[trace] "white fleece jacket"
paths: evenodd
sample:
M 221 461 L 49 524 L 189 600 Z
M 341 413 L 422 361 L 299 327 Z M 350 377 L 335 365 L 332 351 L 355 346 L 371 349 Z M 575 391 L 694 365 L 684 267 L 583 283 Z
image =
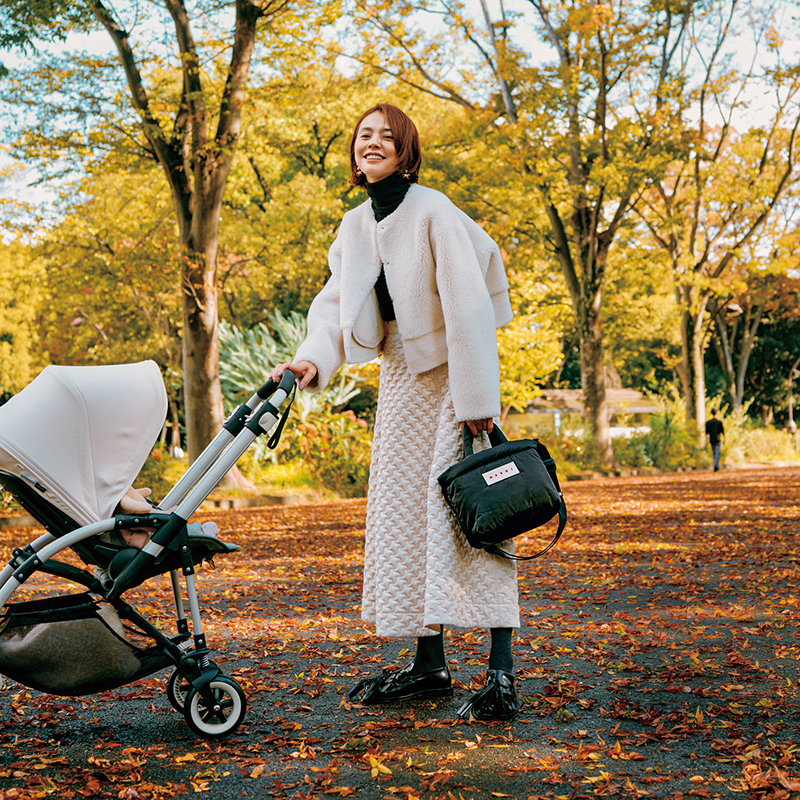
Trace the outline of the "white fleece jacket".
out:
M 375 221 L 371 200 L 346 213 L 329 252 L 330 278 L 309 308 L 307 337 L 294 357 L 314 363 L 319 373 L 308 389 L 315 392 L 324 387 L 346 359 L 352 330 L 383 265 L 408 366 L 412 374 L 420 374 L 448 361 L 450 385 L 458 421 L 495 417 L 500 414 L 499 368 L 495 330 L 513 319 L 508 293 L 508 284 L 498 246 L 473 220 L 455 206 L 446 196 L 430 188 L 412 185 L 400 206 L 380 223 Z

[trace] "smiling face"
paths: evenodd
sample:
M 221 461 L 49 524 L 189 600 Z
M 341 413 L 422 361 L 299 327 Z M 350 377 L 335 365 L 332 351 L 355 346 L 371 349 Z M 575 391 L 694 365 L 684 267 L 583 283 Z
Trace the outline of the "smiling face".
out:
M 364 118 L 359 126 L 354 143 L 354 152 L 356 164 L 363 173 L 368 182 L 373 183 L 381 180 L 397 172 L 398 160 L 391 129 L 388 126 L 385 116 L 380 111 L 375 111 Z

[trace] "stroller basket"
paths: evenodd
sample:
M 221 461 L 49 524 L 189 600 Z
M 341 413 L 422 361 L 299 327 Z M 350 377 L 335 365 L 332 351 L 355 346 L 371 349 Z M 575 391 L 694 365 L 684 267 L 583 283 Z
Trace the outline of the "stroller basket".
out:
M 0 673 L 40 691 L 62 695 L 81 695 L 116 688 L 167 666 L 169 659 L 163 657 L 156 648 L 139 649 L 128 642 L 119 616 L 111 605 L 94 601 L 89 594 L 75 595 L 11 604 L 0 622 Z

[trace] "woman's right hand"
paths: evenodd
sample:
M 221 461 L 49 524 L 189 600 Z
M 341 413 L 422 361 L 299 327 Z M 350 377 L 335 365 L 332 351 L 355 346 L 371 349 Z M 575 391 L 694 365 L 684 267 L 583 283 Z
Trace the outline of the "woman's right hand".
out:
M 272 380 L 279 381 L 284 371 L 288 369 L 293 373 L 298 382 L 298 388 L 302 391 L 313 379 L 317 373 L 317 368 L 312 362 L 306 361 L 299 361 L 295 363 L 285 363 L 277 365 L 269 375 Z

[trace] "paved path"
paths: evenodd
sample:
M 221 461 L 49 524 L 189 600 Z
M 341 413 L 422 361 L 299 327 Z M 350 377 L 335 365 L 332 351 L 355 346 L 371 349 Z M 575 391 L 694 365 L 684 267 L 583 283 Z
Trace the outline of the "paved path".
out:
M 520 570 L 523 623 L 515 642 L 519 687 L 526 706 L 514 724 L 470 724 L 454 721 L 455 711 L 485 667 L 486 637 L 482 631 L 447 631 L 447 650 L 457 687 L 454 699 L 376 708 L 346 705 L 343 691 L 365 675 L 413 656 L 413 642 L 375 639 L 358 619 L 364 500 L 210 514 L 242 551 L 200 576 L 208 634 L 219 663 L 245 686 L 251 706 L 246 720 L 234 738 L 215 743 L 197 739 L 163 696 L 164 674 L 119 690 L 81 699 L 41 695 L 9 682 L 0 692 L 0 798 L 73 797 L 153 798 L 203 794 L 213 798 L 351 796 L 368 799 L 451 798 L 717 797 L 800 798 L 798 671 L 800 608 L 800 467 L 608 479 L 565 484 L 571 522 L 557 550 Z M 158 577 L 133 592 L 145 615 L 170 625 L 168 582 Z M 0 548 L 18 541 L 23 529 L 0 532 Z

